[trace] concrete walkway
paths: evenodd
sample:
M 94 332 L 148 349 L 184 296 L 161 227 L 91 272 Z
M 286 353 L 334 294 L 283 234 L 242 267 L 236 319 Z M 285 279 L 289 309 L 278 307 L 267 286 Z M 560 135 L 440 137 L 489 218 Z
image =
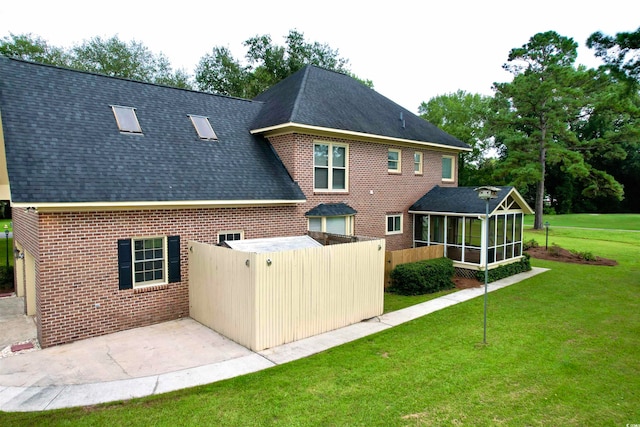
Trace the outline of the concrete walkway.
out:
M 484 295 L 482 287 L 463 290 L 366 321 L 318 335 L 258 352 L 252 352 L 188 318 L 88 339 L 64 345 L 18 354 L 0 359 L 0 411 L 38 411 L 69 407 L 90 405 L 163 393 L 213 382 L 258 371 L 315 354 L 325 350 L 393 327 L 450 306 Z M 546 269 L 535 268 L 531 271 L 491 283 L 488 287 L 489 293 L 546 271 Z

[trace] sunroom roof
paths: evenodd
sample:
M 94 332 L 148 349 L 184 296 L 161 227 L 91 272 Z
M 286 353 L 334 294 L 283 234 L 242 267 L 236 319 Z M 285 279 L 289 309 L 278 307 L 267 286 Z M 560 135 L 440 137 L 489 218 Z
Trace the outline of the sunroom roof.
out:
M 444 187 L 436 186 L 427 193 L 409 208 L 409 213 L 444 213 L 478 215 L 484 214 L 486 209 L 485 201 L 479 198 L 475 188 L 477 187 Z M 499 187 L 496 199 L 489 199 L 489 211 L 493 212 L 501 206 L 510 210 L 520 210 L 526 214 L 532 214 L 534 212 L 514 187 L 510 186 Z

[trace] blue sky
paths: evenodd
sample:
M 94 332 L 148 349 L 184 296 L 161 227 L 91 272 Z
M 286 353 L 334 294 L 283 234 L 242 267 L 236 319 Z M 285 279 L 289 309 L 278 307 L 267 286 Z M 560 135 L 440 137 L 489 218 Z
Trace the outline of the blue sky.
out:
M 640 2 L 636 0 L 581 1 L 565 0 L 526 2 L 500 0 L 435 2 L 409 0 L 401 2 L 341 1 L 306 2 L 285 0 L 220 2 L 210 0 L 173 3 L 113 0 L 107 2 L 25 0 L 4 3 L 0 12 L 0 37 L 13 34 L 32 33 L 55 45 L 67 47 L 95 36 L 109 37 L 115 35 L 126 41 L 135 40 L 144 44 L 156 53 L 163 52 L 175 67 L 192 73 L 199 59 L 215 46 L 227 46 L 238 59 L 244 56 L 243 41 L 255 35 L 270 34 L 275 43 L 282 44 L 290 28 L 304 33 L 306 40 L 328 44 L 349 60 L 351 70 L 360 77 L 372 80 L 377 91 L 415 113 L 420 103 L 438 95 L 462 90 L 490 95 L 493 82 L 510 81 L 511 75 L 501 69 L 511 48 L 523 46 L 535 33 L 553 30 L 564 36 L 571 37 L 580 44 L 578 62 L 590 66 L 598 66 L 591 51 L 584 46 L 587 36 L 596 31 L 612 34 L 623 31 L 633 31 L 640 27 Z

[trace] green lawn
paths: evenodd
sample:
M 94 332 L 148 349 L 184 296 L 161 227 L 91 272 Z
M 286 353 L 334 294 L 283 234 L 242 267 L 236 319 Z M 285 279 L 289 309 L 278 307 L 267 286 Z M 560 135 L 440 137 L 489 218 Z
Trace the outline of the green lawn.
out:
M 552 270 L 489 295 L 488 346 L 481 345 L 483 301 L 480 297 L 308 358 L 249 375 L 173 393 L 88 408 L 77 408 L 37 413 L 0 413 L 2 426 L 49 425 L 123 425 L 324 426 L 451 426 L 622 426 L 640 422 L 640 240 L 623 233 L 592 234 L 583 230 L 576 234 L 554 229 L 549 240 L 571 249 L 592 251 L 596 255 L 618 259 L 617 267 L 586 266 L 534 260 L 532 264 Z M 544 238 L 544 233 L 527 230 L 527 238 Z
M 550 223 L 550 227 L 559 226 L 610 229 L 635 230 L 640 231 L 640 215 L 636 214 L 569 214 L 565 215 L 543 215 L 543 223 L 547 221 Z M 525 226 L 533 227 L 534 215 L 527 215 L 525 218 Z

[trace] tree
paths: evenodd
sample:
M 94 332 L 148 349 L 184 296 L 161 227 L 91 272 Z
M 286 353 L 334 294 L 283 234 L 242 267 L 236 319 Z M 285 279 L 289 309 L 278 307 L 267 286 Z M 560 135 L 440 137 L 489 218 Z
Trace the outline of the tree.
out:
M 220 47 L 214 47 L 212 53 L 204 56 L 200 61 L 196 69 L 195 79 L 197 85 L 200 90 L 218 93 L 223 95 L 236 96 L 244 98 L 249 97 L 245 91 L 245 83 L 248 79 L 249 71 L 238 62 L 232 55 L 228 48 Z
M 460 155 L 460 163 L 458 179 L 461 186 L 482 185 L 488 184 L 486 170 L 494 165 L 485 159 L 492 146 L 493 139 L 487 130 L 486 124 L 488 117 L 491 113 L 490 104 L 491 98 L 477 94 L 473 94 L 460 90 L 456 92 L 438 96 L 431 99 L 427 102 L 423 102 L 419 107 L 419 113 L 421 117 L 472 147 L 472 152 L 465 152 Z
M 143 44 L 133 41 L 126 43 L 122 41 L 116 36 L 106 40 L 99 37 L 94 38 L 68 50 L 50 45 L 39 37 L 29 34 L 15 35 L 11 34 L 0 42 L 0 54 L 20 59 L 104 74 L 117 77 L 125 78 L 183 88 L 191 88 L 190 77 L 184 70 L 173 71 L 169 61 L 163 54 L 154 54 Z
M 492 126 L 503 146 L 503 160 L 500 164 L 501 173 L 510 177 L 517 186 L 525 187 L 535 185 L 535 215 L 534 228 L 541 229 L 545 195 L 545 181 L 548 165 L 558 166 L 564 174 L 583 183 L 582 196 L 588 198 L 608 196 L 621 200 L 623 195 L 622 186 L 609 174 L 594 167 L 584 154 L 605 143 L 609 148 L 613 146 L 610 138 L 593 139 L 577 134 L 581 123 L 589 119 L 601 88 L 595 71 L 573 66 L 577 56 L 577 43 L 552 31 L 536 34 L 523 47 L 511 49 L 505 68 L 515 76 L 511 83 L 494 83 L 496 115 L 492 119 Z
M 0 42 L 0 54 L 4 56 L 42 63 L 61 66 L 67 66 L 70 61 L 69 53 L 58 47 L 51 46 L 45 41 L 39 37 L 31 34 L 24 34 L 16 35 L 11 33 L 9 37 L 4 37 Z
M 214 47 L 211 54 L 205 55 L 200 61 L 196 69 L 195 77 L 199 90 L 208 91 L 226 95 L 248 98 L 252 98 L 307 65 L 311 64 L 337 71 L 348 73 L 347 65 L 349 61 L 339 57 L 339 53 L 325 44 L 306 42 L 303 34 L 295 30 L 291 30 L 285 38 L 286 46 L 274 45 L 270 35 L 255 36 L 247 40 L 242 44 L 248 49 L 245 57 L 247 65 L 243 65 L 231 55 L 229 49 L 222 47 Z
M 168 60 L 162 53 L 155 54 L 142 44 L 135 41 L 125 42 L 120 40 L 116 35 L 108 39 L 103 39 L 98 36 L 72 48 L 72 54 L 71 67 L 81 70 L 140 81 L 171 85 L 186 88 L 190 88 L 186 72 L 180 70 L 174 73 Z
M 625 76 L 636 81 L 640 81 L 640 27 L 634 32 L 623 32 L 617 33 L 615 37 L 609 36 L 599 32 L 594 33 L 587 39 L 586 46 L 595 50 L 595 55 L 603 60 L 607 68 L 615 73 Z

